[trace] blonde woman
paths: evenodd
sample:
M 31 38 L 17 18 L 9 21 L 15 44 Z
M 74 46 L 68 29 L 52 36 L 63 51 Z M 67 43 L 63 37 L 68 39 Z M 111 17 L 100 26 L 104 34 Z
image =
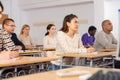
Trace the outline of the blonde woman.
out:
M 35 47 L 35 44 L 32 39 L 30 35 L 29 34 L 30 30 L 30 26 L 26 24 L 24 26 L 23 24 L 19 37 L 20 41 L 23 42 L 24 46 L 25 44 L 26 49 L 31 49 L 34 45 Z

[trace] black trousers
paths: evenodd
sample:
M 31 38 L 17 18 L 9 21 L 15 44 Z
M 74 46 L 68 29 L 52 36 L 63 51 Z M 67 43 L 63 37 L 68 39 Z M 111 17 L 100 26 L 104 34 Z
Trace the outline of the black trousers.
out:
M 115 58 L 114 63 L 114 67 L 120 69 L 120 60 L 116 60 Z

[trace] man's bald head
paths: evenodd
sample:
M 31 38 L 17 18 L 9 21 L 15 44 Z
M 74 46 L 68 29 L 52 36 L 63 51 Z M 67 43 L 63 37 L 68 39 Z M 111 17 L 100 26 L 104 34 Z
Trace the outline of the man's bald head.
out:
M 113 26 L 110 20 L 104 20 L 102 23 L 102 25 L 103 31 L 107 32 L 111 32 L 113 30 Z

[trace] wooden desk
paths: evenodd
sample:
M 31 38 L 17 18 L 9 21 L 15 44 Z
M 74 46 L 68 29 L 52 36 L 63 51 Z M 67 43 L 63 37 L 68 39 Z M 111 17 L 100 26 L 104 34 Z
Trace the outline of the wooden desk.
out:
M 51 60 L 52 61 L 57 60 L 57 58 L 53 58 L 43 57 L 45 58 L 41 57 L 19 57 L 16 59 L 7 60 L 3 61 L 0 61 L 0 76 L 1 74 L 0 79 L 3 78 L 2 76 L 4 72 L 4 71 L 8 70 L 6 71 L 8 72 L 12 72 L 11 71 L 7 71 L 9 70 L 12 69 L 13 76 L 18 76 L 18 74 L 20 70 L 21 67 L 23 70 L 27 68 L 27 71 L 30 72 L 31 68 L 33 71 L 33 68 L 35 72 L 35 68 L 37 68 L 37 72 L 41 72 L 39 71 L 43 70 L 47 71 L 49 66 Z M 45 67 L 46 65 L 47 67 L 48 68 Z
M 97 54 L 87 53 L 83 54 L 85 53 L 82 54 L 78 53 L 69 53 L 61 54 L 57 54 L 57 56 L 68 57 L 74 57 L 87 58 L 93 58 L 91 59 L 96 58 L 104 57 L 109 56 L 116 54 L 114 53 L 116 52 L 98 52 Z
M 41 52 L 43 51 L 39 50 L 26 50 L 24 51 L 20 51 L 19 54 L 23 56 L 23 55 L 36 56 L 36 55 L 41 56 Z
M 64 77 L 60 77 L 56 75 L 56 71 L 51 71 L 49 72 L 39 73 L 31 75 L 24 76 L 18 77 L 7 79 L 8 80 L 81 80 L 83 79 L 78 79 L 80 78 L 78 77 L 82 75 L 74 76 Z M 75 67 L 71 68 L 68 68 L 60 70 L 58 71 L 70 71 L 77 70 L 84 71 L 88 71 L 92 74 L 93 74 L 98 71 L 101 70 L 111 70 L 109 69 L 98 68 L 84 67 Z
M 74 57 L 77 58 L 75 57 L 84 58 L 89 58 L 90 60 L 90 66 L 93 66 L 93 59 L 98 58 L 106 57 L 110 56 L 113 57 L 111 56 L 117 53 L 115 52 L 99 52 L 96 54 L 89 53 L 83 54 L 85 53 L 82 54 L 78 53 L 80 54 L 76 53 L 69 53 L 61 54 L 57 54 L 57 56 L 61 56 L 62 58 L 65 57 Z M 62 62 L 61 65 L 62 67 Z
M 40 50 L 27 50 L 23 51 L 18 52 L 21 54 L 32 53 L 39 52 L 43 52 Z
M 55 53 L 56 49 L 54 48 L 44 48 L 43 51 L 44 54 L 41 55 L 44 56 L 50 57 L 55 56 Z M 48 52 L 49 52 L 49 53 L 48 54 Z
M 42 58 L 44 57 L 19 57 L 15 60 L 11 60 L 7 61 L 8 60 L 1 62 L 0 63 L 0 67 L 7 67 L 20 65 L 29 64 L 36 63 L 45 62 L 57 60 L 57 58 L 52 58 L 46 57 Z
M 112 52 L 116 51 L 116 48 L 112 48 L 108 49 L 102 49 L 101 52 Z
M 47 51 L 55 51 L 57 49 L 53 48 L 45 48 L 42 50 Z

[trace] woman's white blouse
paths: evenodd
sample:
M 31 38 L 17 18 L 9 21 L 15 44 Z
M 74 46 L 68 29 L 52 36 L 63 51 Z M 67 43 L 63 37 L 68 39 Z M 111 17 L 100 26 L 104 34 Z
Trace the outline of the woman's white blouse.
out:
M 56 37 L 56 53 L 54 54 L 58 54 L 71 53 L 83 53 L 87 51 L 86 48 L 84 48 L 81 41 L 80 42 L 80 37 L 78 33 L 75 34 L 73 38 L 71 38 L 65 33 L 61 31 L 58 31 Z M 52 61 L 53 64 L 60 65 L 62 60 L 61 61 L 61 57 L 57 56 L 56 57 L 60 58 L 58 60 L 54 61 Z
M 43 42 L 43 47 L 46 48 L 56 48 L 56 37 L 52 38 L 48 36 L 45 36 Z
M 78 33 L 75 34 L 73 38 L 71 38 L 65 33 L 61 31 L 58 31 L 56 38 L 57 37 L 56 51 L 57 54 L 61 53 L 59 54 L 64 53 L 79 53 L 86 52 L 86 48 L 84 48 L 81 41 L 80 42 L 80 37 Z

